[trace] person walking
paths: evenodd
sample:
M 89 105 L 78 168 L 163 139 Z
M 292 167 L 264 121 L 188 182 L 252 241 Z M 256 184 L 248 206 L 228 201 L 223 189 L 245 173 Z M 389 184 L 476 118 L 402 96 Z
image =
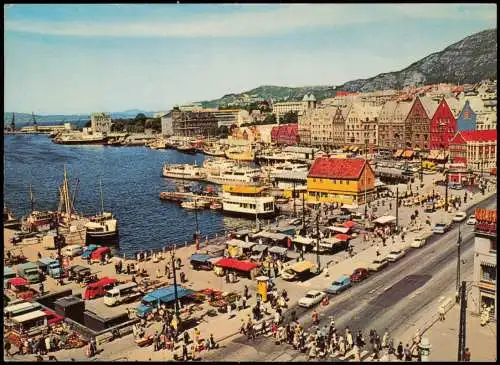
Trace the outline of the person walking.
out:
M 465 350 L 463 354 L 463 361 L 466 362 L 470 362 L 471 358 L 471 354 L 468 347 L 466 348 L 465 349 Z
M 407 343 L 403 351 L 404 355 L 404 360 L 407 361 L 411 361 L 411 353 L 409 348 L 409 344 Z
M 440 306 L 439 309 L 439 319 L 440 321 L 444 321 L 445 319 L 445 311 L 444 306 Z
M 380 248 L 378 244 L 377 243 L 376 250 L 376 256 L 379 257 L 380 255 Z
M 312 318 L 313 324 L 319 324 L 319 316 L 316 310 L 314 309 L 312 313 Z
M 229 303 L 228 302 L 227 307 L 228 319 L 231 319 L 232 317 L 231 308 L 231 304 Z
M 404 353 L 403 350 L 403 346 L 402 342 L 399 342 L 397 349 L 397 356 L 398 360 L 402 360 L 403 358 Z
M 187 346 L 184 342 L 182 345 L 182 360 L 184 361 L 188 361 L 189 359 Z

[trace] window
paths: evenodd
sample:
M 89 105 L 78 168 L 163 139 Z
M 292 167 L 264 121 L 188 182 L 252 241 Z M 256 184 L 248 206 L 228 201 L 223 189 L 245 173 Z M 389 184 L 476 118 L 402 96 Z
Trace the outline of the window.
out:
M 491 265 L 481 264 L 481 281 L 492 282 L 496 282 L 496 266 Z

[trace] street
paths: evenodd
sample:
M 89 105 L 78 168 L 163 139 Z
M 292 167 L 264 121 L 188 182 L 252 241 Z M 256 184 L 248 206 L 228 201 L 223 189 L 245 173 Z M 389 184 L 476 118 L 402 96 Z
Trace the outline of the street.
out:
M 329 323 L 329 316 L 333 316 L 338 330 L 343 331 L 347 325 L 353 333 L 361 329 L 365 334 L 374 327 L 380 335 L 387 330 L 390 334 L 403 326 L 408 326 L 407 321 L 422 309 L 438 299 L 455 280 L 456 273 L 458 225 L 456 223 L 449 232 L 441 237 L 432 236 L 423 248 L 409 250 L 405 258 L 392 264 L 382 272 L 371 275 L 366 281 L 355 285 L 350 289 L 336 297 L 330 297 L 330 302 L 326 309 L 318 308 L 322 326 Z M 254 341 L 248 340 L 243 336 L 237 336 L 225 348 L 206 355 L 203 359 L 210 361 L 227 359 L 251 361 L 299 361 L 307 359 L 306 355 L 292 349 L 290 345 L 276 345 L 272 339 L 260 336 Z M 461 270 L 469 270 L 473 262 L 472 255 L 474 238 L 473 227 L 462 224 L 462 260 L 466 260 Z M 297 314 L 301 323 L 307 329 L 311 324 L 311 310 L 297 308 Z M 496 197 L 494 196 L 479 205 L 483 207 L 494 207 Z M 395 338 L 395 341 L 407 341 L 408 339 Z M 472 208 L 467 211 L 471 214 Z

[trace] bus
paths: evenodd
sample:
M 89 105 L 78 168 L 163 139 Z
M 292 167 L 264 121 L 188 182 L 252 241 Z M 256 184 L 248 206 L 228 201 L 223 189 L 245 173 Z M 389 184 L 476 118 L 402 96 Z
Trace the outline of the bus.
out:
M 141 294 L 137 289 L 137 283 L 133 282 L 123 284 L 119 285 L 109 290 L 107 290 L 104 299 L 104 303 L 108 306 L 112 306 L 126 302 L 135 298 L 138 298 Z

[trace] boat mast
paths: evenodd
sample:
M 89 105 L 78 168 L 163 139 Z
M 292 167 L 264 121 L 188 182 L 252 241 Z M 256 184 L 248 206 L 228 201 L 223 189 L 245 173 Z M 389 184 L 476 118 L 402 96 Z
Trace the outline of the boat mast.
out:
M 30 191 L 30 196 L 31 210 L 33 213 L 34 209 L 34 203 L 35 203 L 33 194 L 32 190 L 32 186 L 30 183 L 29 187 Z
M 103 196 L 102 181 L 102 177 L 100 177 L 100 186 L 101 202 L 101 214 L 104 215 L 104 211 Z

